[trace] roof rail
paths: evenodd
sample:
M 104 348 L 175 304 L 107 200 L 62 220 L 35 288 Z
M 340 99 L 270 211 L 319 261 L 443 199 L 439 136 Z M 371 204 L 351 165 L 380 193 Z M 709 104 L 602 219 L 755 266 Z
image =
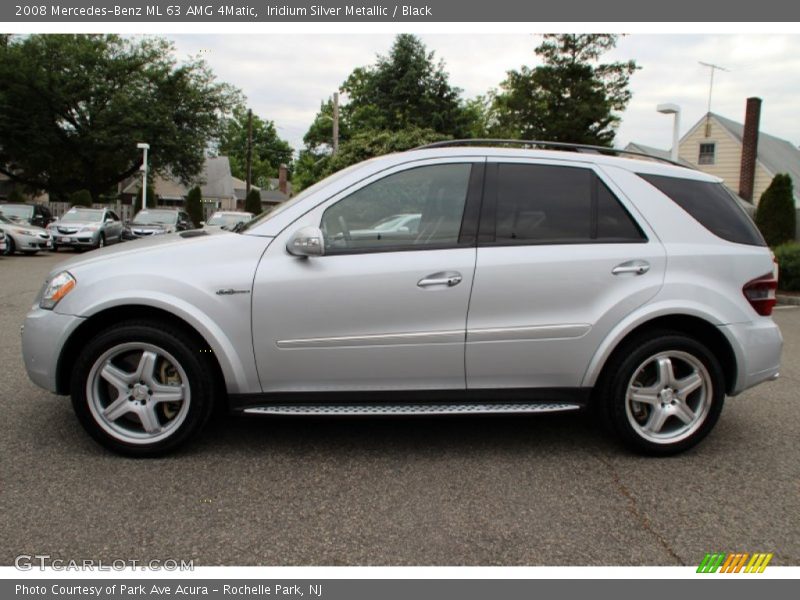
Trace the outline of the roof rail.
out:
M 686 165 L 669 159 L 640 152 L 619 149 L 602 146 L 537 140 L 497 139 L 488 139 L 477 138 L 469 139 L 446 140 L 435 142 L 411 149 L 417 150 L 450 147 L 465 146 L 492 145 L 538 147 L 546 149 L 585 151 L 602 154 L 621 155 L 627 155 L 654 160 L 685 168 L 691 168 Z

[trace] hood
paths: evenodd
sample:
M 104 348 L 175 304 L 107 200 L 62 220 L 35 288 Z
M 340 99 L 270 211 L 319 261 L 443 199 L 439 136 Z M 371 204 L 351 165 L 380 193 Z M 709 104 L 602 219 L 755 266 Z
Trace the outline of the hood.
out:
M 102 225 L 102 222 L 82 222 L 78 221 L 74 222 L 67 222 L 57 221 L 50 224 L 50 227 L 60 227 L 66 229 L 75 229 L 79 230 L 85 227 L 94 226 L 98 227 Z
M 12 224 L 0 223 L 0 229 L 9 230 L 14 228 L 18 228 L 27 230 L 35 232 L 37 234 L 49 234 L 48 231 L 40 227 L 32 225 L 27 221 L 14 221 Z
M 240 242 L 237 238 L 253 238 L 258 236 L 244 236 L 221 230 L 217 230 L 198 235 L 195 231 L 176 233 L 142 238 L 129 242 L 104 247 L 69 259 L 57 265 L 50 273 L 50 277 L 66 269 L 75 275 L 87 268 L 115 269 L 116 265 L 135 263 L 138 271 L 147 270 L 147 265 L 153 265 L 153 270 L 160 266 L 167 265 L 180 257 L 194 253 L 198 256 L 202 254 L 206 248 L 221 248 L 228 244 Z

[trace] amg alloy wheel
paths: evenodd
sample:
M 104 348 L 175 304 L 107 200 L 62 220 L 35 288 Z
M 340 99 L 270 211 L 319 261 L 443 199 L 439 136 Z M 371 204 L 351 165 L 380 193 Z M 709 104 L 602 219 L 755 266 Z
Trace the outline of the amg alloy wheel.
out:
M 82 425 L 101 444 L 117 452 L 133 456 L 157 456 L 172 450 L 200 431 L 210 415 L 217 387 L 214 377 L 215 369 L 203 341 L 181 329 L 157 321 L 128 321 L 102 332 L 88 343 L 77 359 L 72 378 L 72 397 L 73 407 Z
M 724 401 L 724 380 L 718 360 L 704 344 L 682 333 L 653 331 L 630 341 L 616 353 L 607 366 L 607 383 L 604 390 L 606 415 L 608 423 L 628 446 L 647 454 L 668 455 L 684 451 L 698 443 L 711 431 L 719 417 Z

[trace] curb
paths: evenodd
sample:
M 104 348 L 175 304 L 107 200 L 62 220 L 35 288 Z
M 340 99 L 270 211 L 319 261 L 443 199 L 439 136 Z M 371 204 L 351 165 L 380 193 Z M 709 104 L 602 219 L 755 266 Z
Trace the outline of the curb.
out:
M 778 304 L 787 305 L 793 305 L 800 306 L 800 296 L 777 294 L 776 299 Z

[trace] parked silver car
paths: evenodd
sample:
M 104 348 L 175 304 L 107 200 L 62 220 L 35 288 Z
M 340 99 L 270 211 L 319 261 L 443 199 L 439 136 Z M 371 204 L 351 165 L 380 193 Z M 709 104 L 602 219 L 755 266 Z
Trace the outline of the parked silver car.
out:
M 6 255 L 10 255 L 19 252 L 30 255 L 35 254 L 41 250 L 47 250 L 52 249 L 52 242 L 51 237 L 47 230 L 22 222 L 11 220 L 0 213 L 0 228 L 5 232 L 5 250 L 3 251 Z
M 130 240 L 191 229 L 195 226 L 185 211 L 179 209 L 161 208 L 146 208 L 137 212 L 132 221 L 126 225 L 123 231 L 123 238 Z
M 55 250 L 61 247 L 84 248 L 101 248 L 108 244 L 116 243 L 122 241 L 122 222 L 113 210 L 106 208 L 72 207 L 58 220 L 49 225 L 48 229 L 52 236 Z
M 120 453 L 153 456 L 173 449 L 201 431 L 216 403 L 224 403 L 234 412 L 253 415 L 535 413 L 592 408 L 632 449 L 658 455 L 680 452 L 702 440 L 718 421 L 725 399 L 778 375 L 782 337 L 771 317 L 778 277 L 771 252 L 753 223 L 718 179 L 685 167 L 586 152 L 442 146 L 385 156 L 340 171 L 236 232 L 191 230 L 99 251 L 58 266 L 49 275 L 25 321 L 21 344 L 28 374 L 36 384 L 58 394 L 70 394 L 79 421 L 98 442 Z M 421 214 L 418 228 L 387 237 L 351 235 L 393 215 Z

